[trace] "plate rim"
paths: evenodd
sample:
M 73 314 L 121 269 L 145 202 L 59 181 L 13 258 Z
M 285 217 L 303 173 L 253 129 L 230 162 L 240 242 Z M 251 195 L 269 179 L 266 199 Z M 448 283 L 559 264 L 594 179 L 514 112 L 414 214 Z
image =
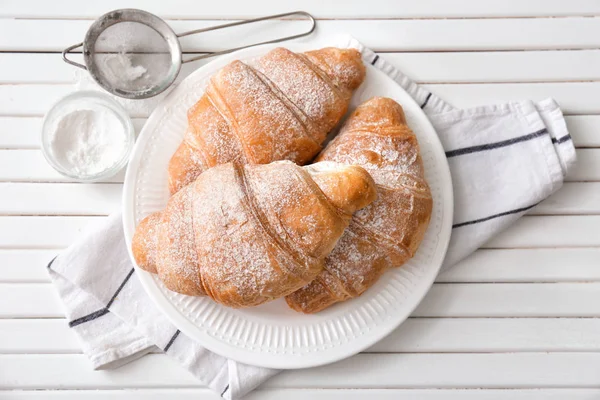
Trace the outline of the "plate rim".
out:
M 438 246 L 443 245 L 441 260 L 435 269 L 431 269 L 432 277 L 426 276 L 431 279 L 421 279 L 414 290 L 423 294 L 411 297 L 417 298 L 409 308 L 408 316 L 379 329 L 378 334 L 365 336 L 356 339 L 360 344 L 352 347 L 350 352 L 343 346 L 337 347 L 337 351 L 330 350 L 322 353 L 310 353 L 300 357 L 292 357 L 262 353 L 250 352 L 240 347 L 236 347 L 200 332 L 196 326 L 184 316 L 156 285 L 152 274 L 139 268 L 136 263 L 131 250 L 132 237 L 135 230 L 135 220 L 133 206 L 136 184 L 136 179 L 144 149 L 152 132 L 149 127 L 160 119 L 160 109 L 169 102 L 171 97 L 177 94 L 188 80 L 193 81 L 195 76 L 203 74 L 203 70 L 210 69 L 215 65 L 241 58 L 247 53 L 265 52 L 282 45 L 271 44 L 241 50 L 218 57 L 210 62 L 201 66 L 179 83 L 177 87 L 158 103 L 145 123 L 136 141 L 125 175 L 122 202 L 124 234 L 129 256 L 145 291 L 162 313 L 183 333 L 209 350 L 224 357 L 247 364 L 262 367 L 282 369 L 295 369 L 313 367 L 329 364 L 353 356 L 383 339 L 404 322 L 422 301 L 434 282 L 443 262 L 450 238 L 453 210 L 453 190 L 449 166 L 440 140 L 427 115 L 421 110 L 423 122 L 434 134 L 429 142 L 436 157 L 444 155 L 441 168 L 444 175 L 440 179 L 443 198 L 445 193 L 449 193 L 442 206 L 442 217 L 444 221 L 439 237 Z M 322 45 L 308 42 L 292 43 L 284 45 L 296 52 L 311 50 Z M 365 63 L 367 70 L 379 74 L 400 90 L 406 92 L 399 84 L 386 74 L 375 67 Z M 414 106 L 420 108 L 414 99 L 407 93 Z

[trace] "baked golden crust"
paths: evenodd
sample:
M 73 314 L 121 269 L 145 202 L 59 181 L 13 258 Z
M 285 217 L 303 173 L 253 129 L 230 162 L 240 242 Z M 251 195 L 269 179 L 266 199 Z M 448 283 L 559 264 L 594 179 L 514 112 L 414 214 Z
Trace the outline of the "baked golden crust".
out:
M 402 107 L 393 100 L 386 98 L 373 98 L 358 107 L 345 124 L 340 133 L 319 156 L 317 160 L 359 165 L 369 172 L 377 185 L 378 199 L 369 206 L 355 213 L 351 223 L 326 261 L 324 271 L 313 281 L 305 287 L 286 297 L 287 304 L 295 310 L 307 313 L 313 313 L 324 309 L 335 303 L 359 296 L 376 282 L 383 273 L 390 268 L 400 266 L 415 254 L 428 226 L 433 204 L 429 188 L 425 180 L 423 166 L 416 137 L 407 125 Z
M 349 223 L 353 212 L 370 204 L 376 197 L 375 185 L 370 175 L 361 167 L 325 162 L 302 168 L 287 160 L 264 165 L 221 164 L 203 173 L 197 180 L 174 195 L 160 216 L 153 214 L 142 221 L 134 236 L 133 254 L 140 267 L 151 272 L 156 272 L 169 289 L 189 295 L 207 295 L 222 304 L 233 307 L 254 306 L 290 294 L 312 280 L 322 271 L 325 258 L 331 251 Z M 145 243 L 157 243 L 153 248 Z M 157 239 L 148 236 L 157 234 Z
M 326 48 L 301 54 L 294 53 L 284 48 L 277 48 L 266 54 L 252 67 L 240 61 L 235 61 L 226 66 L 211 78 L 205 93 L 188 112 L 188 129 L 182 142 L 169 163 L 169 190 L 174 193 L 193 181 L 205 170 L 213 166 L 229 162 L 263 164 L 279 160 L 290 160 L 301 165 L 310 162 L 320 150 L 327 134 L 339 121 L 347 110 L 353 90 L 361 84 L 365 75 L 365 69 L 358 51 L 353 49 Z

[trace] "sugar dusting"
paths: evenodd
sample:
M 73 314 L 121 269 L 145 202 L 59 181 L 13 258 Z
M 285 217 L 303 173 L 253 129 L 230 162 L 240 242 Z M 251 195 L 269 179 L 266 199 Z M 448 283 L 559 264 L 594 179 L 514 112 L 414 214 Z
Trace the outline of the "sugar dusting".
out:
M 206 93 L 189 112 L 189 127 L 184 140 L 189 142 L 194 148 L 204 152 L 209 163 L 208 167 L 232 161 L 256 163 L 267 163 L 278 160 L 290 160 L 302 165 L 310 161 L 319 152 L 327 134 L 337 123 L 346 112 L 353 87 L 347 87 L 336 83 L 335 74 L 353 75 L 353 82 L 362 81 L 364 73 L 360 57 L 344 58 L 336 72 L 331 72 L 329 65 L 314 57 L 308 57 L 279 48 L 268 53 L 257 61 L 255 68 L 238 61 L 229 64 L 216 74 L 209 83 Z M 190 167 L 186 173 L 190 182 L 199 175 L 198 169 Z M 329 54 L 348 51 L 339 49 L 322 49 Z
M 189 186 L 172 196 L 164 212 L 159 229 L 157 267 L 160 277 L 169 289 L 185 294 L 196 295 L 205 294 L 197 267 L 198 259 L 195 249 L 195 241 L 193 229 L 192 201 L 193 197 L 193 187 Z
M 431 214 L 432 200 L 428 185 L 424 179 L 424 172 L 415 135 L 405 124 L 396 104 L 388 99 L 375 98 L 360 106 L 349 119 L 338 136 L 324 151 L 318 159 L 362 166 L 371 174 L 378 187 L 378 199 L 369 206 L 355 213 L 351 224 L 326 260 L 327 280 L 323 277 L 318 278 L 328 289 L 329 294 L 316 303 L 314 299 L 316 288 L 309 285 L 288 298 L 289 302 L 306 312 L 315 312 L 335 302 L 358 296 L 374 284 L 387 269 L 400 265 L 413 256 L 424 235 Z M 340 283 L 344 291 L 334 290 Z
M 195 197 L 194 211 L 196 247 L 199 257 L 199 264 L 209 295 L 214 299 L 227 305 L 240 307 L 247 302 L 259 304 L 264 301 L 272 282 L 277 279 L 279 271 L 275 268 L 269 268 L 271 262 L 265 245 L 268 240 L 252 216 L 245 199 L 245 195 L 241 186 L 238 174 L 230 163 L 213 168 L 202 175 L 194 185 Z
M 159 229 L 159 274 L 169 289 L 192 295 L 207 294 L 216 301 L 232 307 L 243 307 L 257 305 L 289 294 L 299 289 L 315 278 L 322 270 L 325 258 L 350 222 L 349 215 L 341 213 L 328 202 L 326 195 L 319 191 L 310 175 L 318 170 L 302 168 L 287 160 L 264 165 L 235 166 L 230 163 L 217 166 L 203 173 L 197 180 L 174 195 L 169 202 Z M 347 168 L 332 168 L 327 174 L 344 174 Z

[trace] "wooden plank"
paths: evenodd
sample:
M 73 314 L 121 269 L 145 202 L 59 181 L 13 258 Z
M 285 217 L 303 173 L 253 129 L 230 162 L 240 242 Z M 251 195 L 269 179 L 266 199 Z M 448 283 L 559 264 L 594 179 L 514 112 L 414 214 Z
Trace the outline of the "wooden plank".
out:
M 489 352 L 553 352 L 600 351 L 600 319 L 586 318 L 410 318 L 387 337 L 366 351 L 370 353 L 428 353 Z M 0 321 L 0 354 L 81 354 L 81 346 L 75 334 L 64 319 L 9 319 Z
M 600 315 L 600 311 L 595 305 L 600 299 L 600 283 L 547 283 L 525 284 L 508 284 L 435 284 L 413 314 L 419 317 L 569 317 L 596 317 Z
M 72 84 L 33 84 L 31 85 L 0 85 L 0 115 L 7 116 L 43 116 L 52 106 L 55 103 L 63 97 L 79 89 L 78 85 Z M 167 93 L 164 93 L 149 99 L 142 101 L 125 99 L 118 97 L 112 97 L 117 101 L 127 110 L 132 117 L 147 117 L 156 106 Z M 97 85 L 90 83 L 85 85 L 85 89 L 94 90 L 100 90 Z
M 600 281 L 600 248 L 565 248 L 559 249 L 547 248 L 545 249 L 486 249 L 478 250 L 472 255 L 438 276 L 435 282 L 442 283 L 466 283 L 523 282 L 581 282 Z
M 597 80 L 600 76 L 600 50 L 576 50 L 572 51 L 529 51 L 469 52 L 395 53 L 382 53 L 381 57 L 395 66 L 412 79 L 421 83 L 475 83 L 498 82 L 539 82 L 562 81 Z
M 600 233 L 597 228 L 600 224 L 600 216 L 524 216 L 511 227 L 483 247 L 486 248 L 519 248 L 542 247 L 589 247 L 600 246 Z M 80 230 L 88 224 L 94 221 L 101 222 L 104 217 L 78 216 L 5 216 L 0 218 L 0 224 L 4 229 L 0 230 L 0 249 L 27 248 L 33 249 L 40 248 L 60 248 L 67 247 L 80 234 Z
M 65 183 L 0 183 L 0 214 L 5 215 L 106 215 L 117 211 L 121 208 L 122 184 L 99 183 L 91 184 Z
M 3 69 L 0 73 L 0 83 L 49 83 L 53 84 L 60 83 L 77 83 L 88 84 L 90 79 L 88 74 L 64 62 L 60 54 L 54 53 L 0 53 L 0 65 L 3 65 Z M 182 65 L 180 72 L 175 82 L 179 82 L 203 65 L 213 60 L 210 58 L 191 63 L 186 63 Z M 595 63 L 596 53 L 593 49 L 585 51 L 575 51 L 574 53 L 582 56 L 584 61 Z M 83 63 L 83 58 L 81 53 L 74 53 L 69 57 L 74 61 Z M 189 57 L 200 55 L 206 53 L 190 53 Z M 40 64 L 46 67 L 42 69 L 38 68 Z M 591 76 L 584 72 L 582 76 Z
M 548 248 L 542 249 L 482 249 L 442 274 L 437 279 L 437 283 L 486 283 L 501 282 L 508 283 L 600 281 L 600 248 L 564 248 L 560 249 Z M 31 283 L 46 283 L 50 281 L 46 269 L 46 265 L 61 249 L 51 250 L 0 250 L 0 282 Z
M 585 371 L 600 361 L 600 354 L 588 353 L 547 353 L 509 354 L 412 354 L 360 355 L 342 362 L 323 367 L 284 372 L 265 383 L 264 387 L 278 388 L 288 386 L 314 388 L 334 388 L 343 387 L 366 388 L 370 387 L 409 388 L 448 388 L 452 387 L 465 388 L 506 388 L 571 387 L 592 387 L 598 384 L 596 371 Z
M 538 101 L 548 98 L 553 98 L 560 104 L 562 111 L 566 114 L 600 114 L 600 99 L 596 100 L 593 94 L 600 90 L 600 82 L 572 82 L 570 83 L 510 83 L 488 84 L 429 84 L 424 86 L 441 98 L 458 108 L 466 108 L 512 101 L 529 100 Z
M 121 204 L 122 185 L 107 183 L 98 184 L 56 183 L 0 183 L 0 215 L 107 215 L 118 210 Z M 577 183 L 567 183 L 560 190 L 531 211 L 529 215 L 581 215 L 600 214 L 600 182 L 595 182 Z
M 319 21 L 317 32 L 309 40 L 322 40 L 331 37 L 340 32 L 350 33 L 376 51 L 426 51 L 570 49 L 595 49 L 599 48 L 600 20 L 596 18 L 570 17 L 564 18 L 465 19 L 377 20 L 331 20 Z M 92 20 L 51 20 L 7 19 L 0 26 L 0 51 L 62 51 L 65 47 L 82 39 L 91 24 Z M 259 42 L 304 31 L 308 25 L 308 21 L 268 21 L 262 23 L 185 37 L 181 40 L 184 51 L 193 52 L 215 51 L 231 47 L 232 40 L 236 40 L 236 46 Z M 204 20 L 173 20 L 168 22 L 176 33 L 215 25 L 226 21 Z M 44 40 L 39 40 L 39 32 L 44 32 Z
M 600 317 L 600 309 L 596 306 L 600 300 L 600 283 L 506 283 L 490 284 L 484 283 L 462 284 L 435 284 L 423 301 L 412 315 L 416 317 L 448 317 L 452 318 L 467 317 Z M 56 291 L 51 284 L 41 283 L 23 284 L 14 283 L 10 284 L 0 284 L 0 318 L 56 318 L 63 317 L 63 310 Z
M 596 181 L 600 180 L 600 153 L 597 153 L 596 150 L 590 149 L 578 149 L 576 153 L 577 155 L 577 162 L 569 172 L 566 178 L 567 181 Z
M 600 396 L 600 389 L 576 389 L 567 389 L 258 389 L 245 396 L 243 400 L 278 400 L 282 399 L 295 400 L 363 400 L 369 398 L 381 400 L 492 400 L 588 400 L 595 399 Z M 41 399 L 88 400 L 108 399 L 121 400 L 163 400 L 167 398 L 175 398 L 179 400 L 220 400 L 218 394 L 208 389 L 191 389 L 147 389 L 125 390 L 32 390 L 0 391 L 0 398 L 5 398 L 13 400 L 36 400 Z
M 0 149 L 40 149 L 40 136 L 43 118 L 39 117 L 0 117 Z M 140 132 L 147 118 L 131 118 L 137 135 Z M 593 129 L 593 122 L 590 127 Z M 600 143 L 600 135 L 598 140 Z M 598 122 L 600 125 L 600 118 Z
M 572 137 L 574 142 L 577 147 L 596 147 L 600 146 L 600 116 L 594 115 L 585 116 L 581 115 L 582 116 L 566 116 L 565 118 L 569 132 Z
M 410 318 L 390 335 L 367 350 L 368 352 L 401 353 L 426 353 L 493 352 L 598 351 L 600 347 L 600 320 L 587 318 L 542 318 L 538 319 L 522 318 L 502 318 L 498 319 L 490 318 Z
M 463 0 L 455 1 L 450 4 L 443 0 L 431 0 L 416 2 L 405 0 L 396 1 L 376 0 L 367 3 L 349 2 L 341 3 L 337 1 L 324 2 L 317 0 L 303 0 L 301 8 L 310 12 L 320 18 L 370 18 L 479 17 L 544 16 L 600 15 L 600 7 L 594 0 L 576 0 L 566 3 L 560 0 L 532 1 L 525 2 L 516 0 L 488 1 L 483 4 L 475 0 Z M 63 1 L 51 5 L 43 1 L 28 1 L 4 0 L 0 15 L 5 17 L 66 18 L 95 18 L 108 10 L 122 8 L 141 8 L 166 18 L 186 19 L 193 18 L 246 18 L 286 12 L 295 7 L 272 0 L 258 0 L 251 3 L 241 2 L 234 7 L 219 3 L 211 3 L 209 8 L 205 4 L 190 3 L 184 0 L 176 0 L 166 3 L 137 0 L 106 0 L 101 3 L 71 1 Z
M 37 149 L 40 145 L 39 139 L 42 123 L 42 117 L 0 117 L 0 149 Z M 565 117 L 569 131 L 577 147 L 600 147 L 600 115 L 576 115 Z M 140 132 L 146 120 L 145 118 L 133 118 L 133 123 L 138 134 Z
M 328 366 L 283 372 L 265 383 L 262 388 L 456 388 L 579 388 L 593 387 L 597 385 L 597 372 L 595 367 L 600 361 L 600 353 L 507 353 L 503 354 L 362 354 Z M 158 354 L 146 356 L 116 370 L 102 371 L 92 371 L 84 355 L 0 355 L 0 389 L 65 389 L 166 388 L 178 387 L 189 388 L 200 388 L 201 384 L 166 355 Z
M 68 246 L 74 241 L 79 238 L 86 228 L 92 229 L 94 223 L 102 223 L 107 217 L 76 216 L 60 217 L 38 216 L 34 217 L 12 216 L 0 217 L 0 226 L 4 227 L 0 231 L 0 249 L 24 249 L 29 248 L 44 249 L 63 248 Z
M 589 247 L 600 246 L 600 216 L 524 216 L 518 220 L 509 228 L 495 237 L 482 247 L 486 248 L 519 248 L 542 247 Z
M 490 104 L 528 99 L 537 101 L 552 97 L 560 104 L 565 114 L 600 114 L 600 99 L 595 95 L 600 89 L 600 82 L 568 82 L 566 83 L 529 83 L 485 84 L 432 84 L 424 85 L 442 98 L 459 108 L 465 108 Z M 74 91 L 76 85 L 62 84 L 51 85 L 45 84 L 26 84 L 20 85 L 9 84 L 0 86 L 0 116 L 43 116 L 52 105 L 62 97 Z M 117 99 L 129 112 L 132 117 L 147 117 L 159 102 L 162 95 L 143 102 L 136 102 L 132 100 Z
M 0 250 L 0 282 L 25 282 L 29 283 L 40 282 L 50 282 L 46 266 L 49 261 L 57 255 L 59 250 Z
M 10 149 L 8 150 L 0 150 L 0 181 L 27 182 L 74 182 L 74 180 L 64 176 L 57 172 L 48 164 L 41 151 L 36 149 Z M 114 176 L 105 180 L 104 182 L 122 183 L 125 175 L 125 168 Z
M 576 182 L 566 182 L 563 187 L 529 212 L 530 215 L 571 215 L 600 214 L 600 182 L 588 182 L 584 183 Z
M 0 300 L 0 318 L 51 318 L 64 317 L 63 305 L 60 300 L 58 293 L 52 284 L 13 284 L 0 284 Z
M 91 400 L 111 399 L 118 400 L 124 399 L 129 400 L 162 400 L 166 399 L 189 400 L 217 400 L 222 399 L 218 394 L 209 389 L 191 389 L 187 388 L 183 389 L 173 388 L 175 389 L 146 389 L 124 390 L 36 390 L 29 391 L 19 390 L 8 390 L 0 391 L 0 398 L 14 400 L 34 400 L 38 399 Z M 247 397 L 244 397 L 245 400 L 258 399 L 277 399 L 282 395 L 291 400 L 296 398 L 300 399 L 305 392 L 304 390 L 284 389 L 274 389 L 263 391 L 255 391 Z M 317 394 L 322 391 L 316 390 Z
M 575 50 L 573 51 L 524 51 L 428 53 L 398 52 L 381 54 L 382 58 L 396 66 L 408 76 L 418 82 L 436 83 L 511 82 L 536 82 L 600 80 L 600 50 Z M 0 53 L 0 65 L 4 65 L 0 73 L 0 83 L 74 83 L 81 79 L 82 72 L 64 62 L 58 53 Z M 179 81 L 184 78 L 211 59 L 184 64 L 179 75 Z M 81 61 L 78 53 L 73 59 Z M 38 65 L 45 65 L 42 70 Z
M 68 320 L 61 318 L 59 319 L 16 319 L 0 320 L 0 354 L 81 354 L 81 345 L 73 329 L 68 327 Z M 41 336 L 40 332 L 45 332 Z

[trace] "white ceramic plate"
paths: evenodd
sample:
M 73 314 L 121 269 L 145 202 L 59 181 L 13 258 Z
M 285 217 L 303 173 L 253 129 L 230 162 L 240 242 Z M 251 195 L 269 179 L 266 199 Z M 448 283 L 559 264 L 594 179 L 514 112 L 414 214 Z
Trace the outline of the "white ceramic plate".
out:
M 367 78 L 354 95 L 350 110 L 373 96 L 386 96 L 394 99 L 403 106 L 410 126 L 417 135 L 421 148 L 427 179 L 432 191 L 434 205 L 430 225 L 416 256 L 402 267 L 388 272 L 361 297 L 338 304 L 315 315 L 303 315 L 289 309 L 283 299 L 250 309 L 231 309 L 220 305 L 207 298 L 189 297 L 169 291 L 155 276 L 138 268 L 137 272 L 148 294 L 181 331 L 215 353 L 244 363 L 266 367 L 287 369 L 310 367 L 329 363 L 351 356 L 372 345 L 387 335 L 410 315 L 432 285 L 444 258 L 450 236 L 453 206 L 451 179 L 444 152 L 433 128 L 421 109 L 407 93 L 386 74 L 367 64 Z M 197 70 L 178 85 L 155 110 L 145 125 L 137 141 L 126 175 L 124 193 L 124 224 L 126 240 L 129 246 L 136 226 L 148 214 L 164 208 L 169 196 L 167 185 L 167 166 L 170 158 L 182 140 L 187 125 L 186 112 L 202 95 L 209 77 L 236 58 L 249 63 L 276 46 L 271 45 L 252 48 L 221 57 Z M 289 44 L 285 46 L 296 52 L 313 49 L 305 44 Z

